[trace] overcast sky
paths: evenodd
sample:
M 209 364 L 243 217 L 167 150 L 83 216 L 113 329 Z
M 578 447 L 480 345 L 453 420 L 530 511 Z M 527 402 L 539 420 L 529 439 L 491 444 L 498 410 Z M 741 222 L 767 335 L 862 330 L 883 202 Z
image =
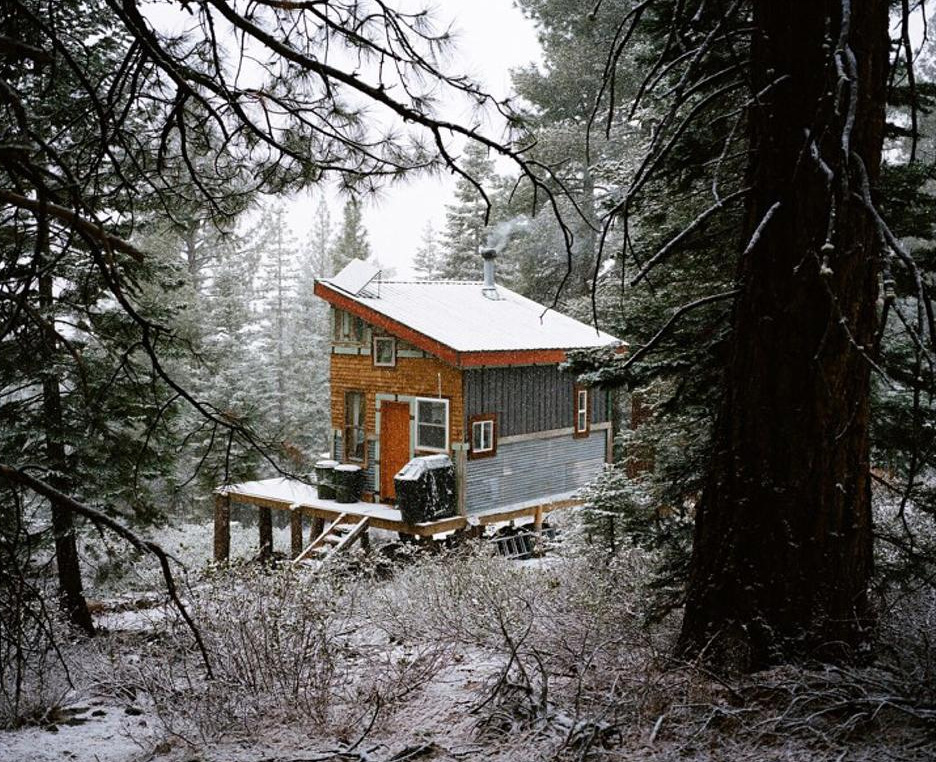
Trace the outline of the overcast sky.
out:
M 474 74 L 494 96 L 507 95 L 510 86 L 509 69 L 539 60 L 540 52 L 533 27 L 513 5 L 512 0 L 438 0 L 434 4 L 438 21 L 451 20 L 460 35 L 449 70 Z M 442 228 L 445 204 L 451 201 L 454 181 L 450 176 L 439 179 L 417 178 L 384 191 L 382 198 L 365 206 L 364 217 L 374 255 L 386 266 L 396 268 L 398 276 L 410 275 L 409 264 L 419 244 L 425 223 L 430 220 L 437 231 Z M 317 191 L 293 198 L 289 204 L 289 222 L 300 239 L 305 239 L 318 200 Z M 340 219 L 340 200 L 330 197 L 333 221 L 337 224 Z M 463 119 L 467 114 L 455 114 Z

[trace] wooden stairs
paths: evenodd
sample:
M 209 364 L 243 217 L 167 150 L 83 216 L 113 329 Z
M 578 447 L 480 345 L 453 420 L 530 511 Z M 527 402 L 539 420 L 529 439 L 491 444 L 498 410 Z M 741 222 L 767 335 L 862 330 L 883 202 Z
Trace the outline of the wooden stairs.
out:
M 348 515 L 343 512 L 314 540 L 293 560 L 293 565 L 310 564 L 316 562 L 325 562 L 332 556 L 345 550 L 359 540 L 368 526 L 370 518 L 365 516 L 356 523 L 344 523 Z

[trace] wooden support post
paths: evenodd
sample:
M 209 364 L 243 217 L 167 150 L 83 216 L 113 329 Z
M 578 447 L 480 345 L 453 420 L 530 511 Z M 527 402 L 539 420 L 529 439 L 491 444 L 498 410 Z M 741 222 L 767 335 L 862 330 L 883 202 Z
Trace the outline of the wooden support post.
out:
M 290 516 L 291 559 L 298 558 L 303 549 L 303 518 L 301 510 L 296 506 L 292 506 Z
M 230 551 L 230 497 L 224 493 L 217 493 L 215 497 L 214 520 L 214 561 L 219 562 L 229 561 Z
M 369 530 L 365 528 L 361 535 L 360 540 L 361 546 L 365 553 L 369 553 L 371 548 Z
M 534 556 L 539 557 L 543 555 L 544 549 L 544 545 L 542 532 L 543 528 L 543 517 L 544 513 L 542 504 L 535 507 L 534 520 L 534 530 L 535 534 L 534 543 Z
M 267 507 L 260 507 L 258 515 L 260 555 L 260 558 L 264 560 L 268 559 L 272 556 L 273 544 L 272 517 L 272 510 Z
M 325 522 L 323 518 L 316 516 L 312 518 L 309 534 L 309 545 L 313 542 L 324 532 L 325 526 Z
M 467 450 L 467 445 L 454 451 L 457 500 L 457 511 L 458 515 L 465 516 L 467 515 Z

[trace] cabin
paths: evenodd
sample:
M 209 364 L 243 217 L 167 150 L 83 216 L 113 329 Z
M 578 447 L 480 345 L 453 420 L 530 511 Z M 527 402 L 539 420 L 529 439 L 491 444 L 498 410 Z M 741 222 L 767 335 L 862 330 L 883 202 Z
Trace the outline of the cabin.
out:
M 496 283 L 496 253 L 482 250 L 479 281 L 382 280 L 381 272 L 366 262 L 353 261 L 334 277 L 315 281 L 314 292 L 331 306 L 330 386 L 330 456 L 341 463 L 359 466 L 363 473 L 363 494 L 356 506 L 331 506 L 315 496 L 314 487 L 265 483 L 224 487 L 224 497 L 265 507 L 290 507 L 321 521 L 336 519 L 357 526 L 364 523 L 418 536 L 528 517 L 541 524 L 544 512 L 573 503 L 576 491 L 593 479 L 612 458 L 612 392 L 578 385 L 573 375 L 559 368 L 569 350 L 622 344 L 619 339 L 526 298 Z M 397 499 L 395 477 L 414 457 L 448 455 L 455 468 L 456 509 L 452 518 L 424 525 L 408 525 L 394 509 Z M 301 518 L 298 539 L 294 536 L 293 551 L 301 544 Z M 309 539 L 323 529 L 319 522 Z
M 612 444 L 610 392 L 578 386 L 571 374 L 559 370 L 568 350 L 619 343 L 614 337 L 545 307 L 495 283 L 493 252 L 484 261 L 486 279 L 476 282 L 428 281 L 381 281 L 379 271 L 362 261 L 351 262 L 337 277 L 316 281 L 315 294 L 329 303 L 332 317 L 331 382 L 332 453 L 335 460 L 359 464 L 365 471 L 366 496 L 378 503 L 394 502 L 394 475 L 414 456 L 445 453 L 455 462 L 460 514 L 468 515 L 500 507 L 565 500 L 594 477 L 610 459 Z

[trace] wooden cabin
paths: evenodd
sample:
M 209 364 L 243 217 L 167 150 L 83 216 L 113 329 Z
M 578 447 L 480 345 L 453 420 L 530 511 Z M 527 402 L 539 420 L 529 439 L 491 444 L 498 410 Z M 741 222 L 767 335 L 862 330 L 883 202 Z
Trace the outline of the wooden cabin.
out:
M 330 359 L 331 419 L 330 452 L 334 459 L 359 466 L 364 475 L 364 499 L 349 503 L 326 497 L 309 479 L 277 478 L 219 486 L 215 491 L 215 560 L 229 558 L 232 503 L 257 507 L 261 558 L 273 553 L 272 510 L 290 512 L 290 555 L 296 563 L 321 561 L 354 542 L 366 543 L 370 527 L 423 539 L 523 518 L 532 519 L 537 534 L 546 511 L 575 503 L 574 493 L 597 475 L 612 455 L 612 398 L 607 391 L 583 387 L 559 367 L 569 350 L 620 344 L 617 339 L 495 284 L 494 251 L 484 252 L 484 280 L 476 282 L 428 281 L 383 281 L 379 271 L 362 261 L 353 261 L 335 277 L 316 281 L 315 293 L 331 305 L 332 338 Z M 456 514 L 425 521 L 407 521 L 395 503 L 395 476 L 415 455 L 448 455 L 455 466 Z M 307 544 L 304 538 L 306 520 L 311 520 Z
M 333 278 L 315 281 L 315 293 L 331 305 L 332 335 L 330 366 L 331 400 L 331 453 L 336 460 L 360 465 L 365 471 L 365 499 L 378 503 L 394 503 L 394 476 L 413 456 L 446 453 L 455 464 L 460 516 L 564 502 L 599 473 L 612 454 L 612 393 L 577 385 L 572 375 L 559 369 L 569 350 L 621 343 L 617 339 L 496 284 L 494 252 L 484 252 L 484 279 L 476 282 L 434 281 L 384 281 L 376 268 L 355 260 Z

